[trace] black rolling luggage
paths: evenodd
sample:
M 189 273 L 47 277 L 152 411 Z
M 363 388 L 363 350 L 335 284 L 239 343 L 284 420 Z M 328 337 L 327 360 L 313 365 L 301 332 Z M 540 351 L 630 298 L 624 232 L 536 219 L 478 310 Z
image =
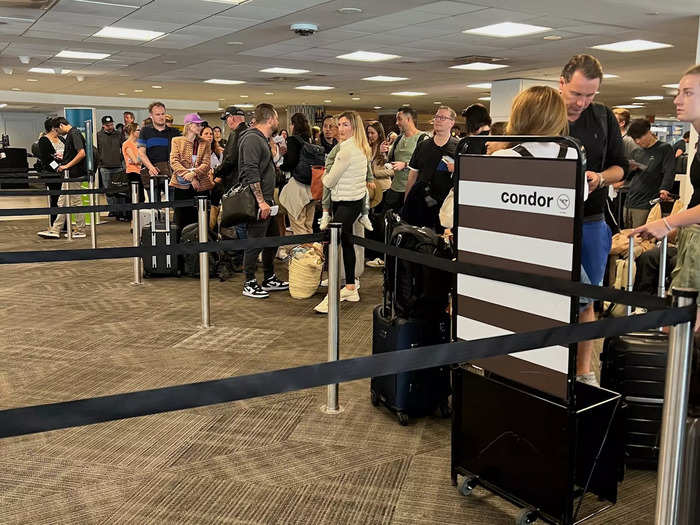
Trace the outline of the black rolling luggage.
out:
M 396 268 L 400 263 L 396 258 L 392 258 L 393 272 L 384 271 L 384 303 L 375 308 L 373 319 L 373 338 L 372 353 L 375 354 L 450 342 L 451 320 L 446 310 L 448 299 L 446 290 L 445 307 L 424 317 L 413 316 L 409 318 L 396 315 L 393 290 L 397 289 L 396 280 L 401 271 Z M 451 392 L 449 367 L 435 368 L 371 378 L 371 401 L 376 406 L 382 404 L 396 413 L 400 424 L 407 425 L 409 416 L 420 416 L 429 415 L 439 409 L 441 416 L 446 417 L 450 415 L 448 399 Z M 390 235 L 391 226 L 387 223 L 387 239 Z M 392 286 L 387 282 L 390 277 L 394 280 Z
M 129 181 L 128 177 L 124 171 L 112 176 L 110 183 L 109 189 L 116 192 L 111 194 L 111 195 L 115 204 L 130 204 L 131 202 Z M 127 222 L 131 220 L 132 214 L 130 210 L 114 211 L 113 214 L 117 221 L 122 221 Z
M 678 525 L 696 525 L 700 523 L 700 498 L 697 493 L 700 491 L 700 417 L 688 417 L 686 425 L 686 438 L 683 459 L 681 486 L 679 497 L 679 520 Z
M 169 210 L 165 209 L 163 215 L 164 221 L 158 220 L 155 208 L 151 210 L 151 219 L 150 224 L 141 230 L 141 239 L 140 243 L 142 247 L 169 246 L 178 242 L 178 232 L 175 224 L 171 224 Z M 179 276 L 178 256 L 173 254 L 163 254 L 143 257 L 143 271 L 144 277 L 163 276 Z M 150 188 L 151 202 L 159 202 L 156 198 L 155 177 L 150 177 Z M 166 179 L 165 188 L 165 201 L 169 201 L 169 188 Z

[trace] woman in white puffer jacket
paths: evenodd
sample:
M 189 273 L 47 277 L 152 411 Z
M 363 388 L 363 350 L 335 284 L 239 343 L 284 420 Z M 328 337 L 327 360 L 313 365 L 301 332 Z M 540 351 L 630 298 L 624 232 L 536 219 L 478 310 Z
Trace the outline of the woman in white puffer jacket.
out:
M 345 111 L 338 118 L 339 149 L 332 167 L 322 178 L 323 185 L 331 191 L 333 221 L 342 224 L 341 242 L 346 280 L 346 286 L 340 290 L 340 300 L 355 302 L 361 300 L 355 285 L 355 252 L 352 240 L 353 224 L 361 214 L 367 189 L 366 181 L 368 161 L 371 157 L 371 149 L 368 143 L 363 122 L 358 113 L 354 111 Z M 316 307 L 316 311 L 327 313 L 327 297 Z

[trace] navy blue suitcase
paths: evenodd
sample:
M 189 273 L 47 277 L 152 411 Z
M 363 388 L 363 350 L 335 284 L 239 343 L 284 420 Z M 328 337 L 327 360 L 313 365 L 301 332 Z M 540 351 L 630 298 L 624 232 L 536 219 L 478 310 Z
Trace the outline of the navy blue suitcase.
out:
M 396 414 L 400 424 L 407 425 L 409 416 L 426 416 L 438 410 L 442 417 L 448 417 L 450 413 L 448 399 L 451 392 L 449 367 L 440 367 L 386 376 L 371 378 L 371 399 L 374 406 L 384 405 Z M 374 309 L 373 329 L 372 355 L 381 353 L 449 342 L 450 338 L 450 317 L 446 312 L 436 320 L 403 319 L 399 317 L 385 316 L 383 306 L 379 305 Z

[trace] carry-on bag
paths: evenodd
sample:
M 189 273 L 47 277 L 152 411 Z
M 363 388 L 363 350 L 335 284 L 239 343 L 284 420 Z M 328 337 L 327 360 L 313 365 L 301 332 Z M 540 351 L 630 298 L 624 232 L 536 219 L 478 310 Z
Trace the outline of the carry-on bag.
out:
M 698 494 L 700 490 L 700 417 L 693 417 L 691 416 L 687 418 L 686 427 L 686 434 L 685 445 L 683 453 L 681 487 L 679 498 L 679 518 L 678 525 L 696 525 L 700 523 L 700 498 Z
M 258 208 L 256 199 L 251 190 L 249 185 L 245 184 L 239 184 L 234 186 L 223 195 L 221 201 L 221 227 L 225 228 L 254 221 L 257 219 Z
M 178 242 L 178 232 L 175 224 L 171 224 L 169 211 L 166 207 L 163 211 L 163 221 L 158 220 L 155 208 L 150 210 L 150 223 L 141 229 L 141 247 L 154 247 L 169 246 Z M 143 257 L 143 271 L 144 277 L 161 276 L 179 276 L 178 256 L 169 253 Z M 156 179 L 165 180 L 165 202 L 170 202 L 169 189 L 166 177 L 151 177 L 149 181 L 151 201 L 155 203 Z

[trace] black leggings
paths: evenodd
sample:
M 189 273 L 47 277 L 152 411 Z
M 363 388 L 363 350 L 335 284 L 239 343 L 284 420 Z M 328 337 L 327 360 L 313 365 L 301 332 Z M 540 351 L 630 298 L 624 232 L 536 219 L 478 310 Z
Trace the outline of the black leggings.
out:
M 198 211 L 195 205 L 191 206 L 174 208 L 174 219 L 178 232 L 182 232 L 185 226 L 198 222 Z M 194 198 L 197 194 L 192 188 L 182 189 L 174 187 L 170 187 L 170 189 L 173 194 L 173 200 L 189 200 Z
M 356 260 L 353 241 L 353 224 L 360 215 L 363 207 L 364 199 L 355 201 L 341 201 L 332 203 L 333 217 L 333 222 L 339 222 L 342 224 L 341 237 L 341 243 L 345 273 L 345 280 L 346 284 L 355 285 L 355 266 Z

